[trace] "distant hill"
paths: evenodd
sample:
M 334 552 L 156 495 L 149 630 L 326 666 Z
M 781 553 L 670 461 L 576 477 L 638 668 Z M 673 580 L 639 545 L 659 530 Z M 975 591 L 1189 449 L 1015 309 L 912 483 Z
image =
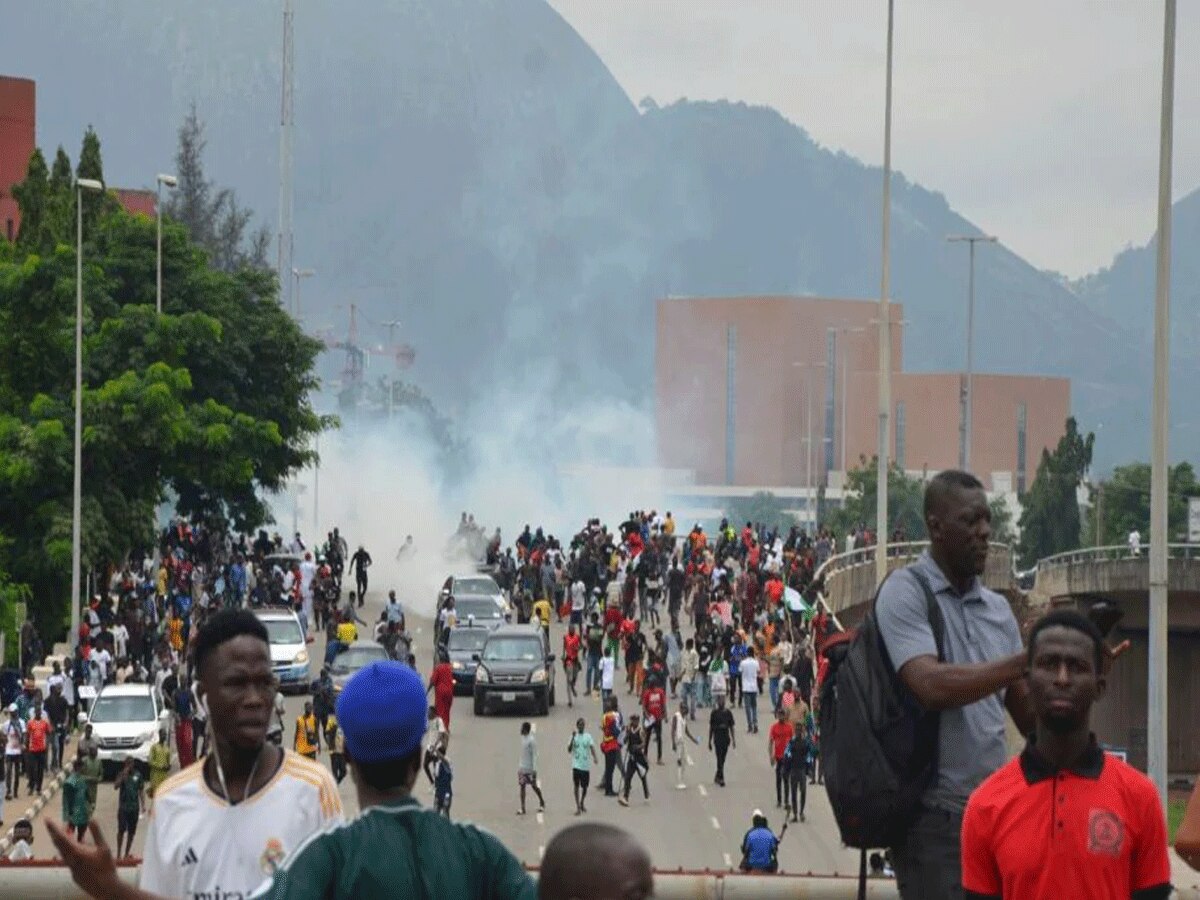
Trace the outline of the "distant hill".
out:
M 412 375 L 438 402 L 455 411 L 493 403 L 496 385 L 551 409 L 565 399 L 608 395 L 649 405 L 653 367 L 653 300 L 661 295 L 790 292 L 867 297 L 878 296 L 880 170 L 821 146 L 773 110 L 725 102 L 635 107 L 588 45 L 542 0 L 306 0 L 296 18 L 296 264 L 319 272 L 303 289 L 309 322 L 344 332 L 350 302 L 363 310 L 365 340 L 382 343 L 387 331 L 370 323 L 401 319 L 401 335 L 419 349 Z M 192 99 L 208 126 L 210 175 L 231 187 L 275 231 L 280 11 L 275 3 L 163 1 L 149 15 L 117 16 L 100 5 L 51 0 L 12 0 L 0 51 L 5 71 L 39 80 L 39 142 L 76 152 L 83 126 L 92 122 L 102 136 L 109 181 L 139 187 L 170 166 L 176 129 Z M 979 369 L 1070 375 L 1076 411 L 1086 428 L 1105 423 L 1098 452 L 1110 462 L 1145 456 L 1149 339 L 1122 311 L 1128 285 L 1080 288 L 1000 248 L 982 248 L 978 256 L 977 355 Z M 962 248 L 945 245 L 945 234 L 973 230 L 942 195 L 895 177 L 892 294 L 906 305 L 906 360 L 909 370 L 960 368 L 964 355 L 966 258 Z M 1118 283 L 1112 274 L 1097 276 L 1096 285 Z M 1128 286 L 1139 278 L 1130 259 Z

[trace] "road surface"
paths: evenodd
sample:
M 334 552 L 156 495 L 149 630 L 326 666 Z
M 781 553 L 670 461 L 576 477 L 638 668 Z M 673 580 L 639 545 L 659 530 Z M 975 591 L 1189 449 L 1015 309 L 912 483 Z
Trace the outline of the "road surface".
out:
M 457 696 L 452 708 L 449 756 L 454 768 L 453 819 L 474 822 L 493 832 L 525 863 L 536 866 L 547 843 L 558 830 L 581 819 L 574 815 L 570 762 L 566 749 L 577 716 L 584 716 L 588 730 L 599 743 L 600 700 L 595 697 L 577 699 L 574 709 L 567 707 L 562 669 L 557 672 L 557 704 L 547 717 L 537 717 L 532 710 L 474 716 L 470 697 Z M 775 808 L 773 768 L 768 764 L 767 733 L 771 719 L 765 698 L 760 704 L 760 734 L 746 735 L 744 713 L 737 709 L 737 747 L 726 760 L 726 788 L 714 785 L 715 758 L 706 750 L 707 710 L 699 710 L 693 730 L 701 745 L 688 745 L 687 791 L 676 790 L 674 765 L 665 733 L 664 766 L 650 765 L 650 802 L 643 802 L 639 783 L 631 792 L 631 806 L 625 809 L 596 790 L 604 764 L 594 767 L 585 818 L 615 823 L 636 835 L 647 848 L 657 869 L 725 869 L 738 864 L 740 840 L 750 825 L 751 810 L 761 808 L 778 834 L 784 811 Z M 858 854 L 842 848 L 823 787 L 809 787 L 806 822 L 790 825 L 779 851 L 781 870 L 796 873 L 857 874 Z M 548 805 L 544 814 L 536 813 L 536 797 L 530 792 L 527 799 L 528 816 L 520 816 L 516 772 L 520 746 L 519 727 L 525 719 L 535 723 L 539 755 L 539 778 Z M 427 679 L 432 655 L 431 621 L 409 613 L 408 622 L 420 671 Z M 116 792 L 108 782 L 100 786 L 96 817 L 112 844 L 116 836 Z M 369 622 L 378 620 L 385 591 L 372 591 L 361 618 Z M 359 812 L 350 777 L 339 788 L 348 818 Z M 287 697 L 286 743 L 305 698 Z M 43 858 L 53 851 L 40 820 L 35 829 L 35 853 Z M 625 716 L 636 709 L 634 698 L 625 694 L 620 670 L 617 693 Z M 432 790 L 422 775 L 415 792 L 422 803 L 432 803 Z M 311 646 L 314 672 L 323 656 L 323 635 Z M 551 635 L 552 647 L 560 647 L 564 627 L 554 623 Z M 134 855 L 140 855 L 145 836 L 144 818 L 134 844 Z M 61 800 L 56 796 L 45 809 L 57 819 L 61 811 Z M 6 810 L 6 818 L 15 819 L 14 802 Z

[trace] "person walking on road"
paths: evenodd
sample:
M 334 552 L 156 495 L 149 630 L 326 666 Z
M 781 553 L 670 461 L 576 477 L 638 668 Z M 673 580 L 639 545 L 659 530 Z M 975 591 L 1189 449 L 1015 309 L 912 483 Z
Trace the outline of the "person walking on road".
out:
M 584 636 L 586 645 L 587 661 L 587 667 L 585 677 L 585 690 L 589 696 L 600 690 L 601 682 L 601 664 L 603 648 L 604 632 L 597 613 L 592 611 Z
M 724 694 L 714 696 L 715 706 L 710 714 L 709 723 L 708 745 L 709 751 L 715 751 L 716 759 L 716 771 L 714 780 L 717 785 L 724 787 L 726 783 L 724 769 L 727 753 L 731 746 L 736 750 L 735 721 L 732 711 L 726 707 Z
M 450 719 L 451 709 L 454 697 L 454 683 L 453 670 L 449 660 L 448 653 L 444 650 L 438 650 L 438 660 L 431 673 L 426 693 L 433 692 L 436 713 L 442 721 L 448 733 L 450 729 Z
M 132 857 L 132 847 L 140 816 L 146 811 L 145 780 L 132 758 L 128 758 L 114 782 L 114 786 L 118 795 L 117 826 L 117 838 L 116 847 L 119 858 L 126 859 Z M 121 851 L 124 840 L 124 852 Z
M 630 718 L 626 739 L 627 756 L 622 794 L 617 801 L 623 806 L 629 806 L 628 799 L 635 774 L 639 777 L 643 788 L 644 798 L 648 802 L 650 798 L 647 779 L 649 768 L 649 764 L 646 754 L 648 737 L 637 714 L 633 714 Z
M 30 797 L 41 793 L 53 727 L 48 717 L 43 712 L 39 693 L 34 700 L 30 718 L 25 727 L 26 753 L 28 785 Z
M 149 796 L 153 799 L 159 786 L 163 783 L 170 774 L 171 764 L 171 756 L 167 730 L 163 729 L 159 733 L 159 740 L 151 745 L 148 756 L 149 776 Z
M 576 687 L 580 664 L 581 639 L 577 633 L 576 625 L 572 623 L 563 639 L 563 662 L 565 678 L 567 688 L 568 706 L 573 707 L 573 697 L 577 696 Z
M 693 638 L 687 638 L 680 660 L 680 691 L 689 719 L 695 722 L 695 711 L 697 704 L 697 691 L 699 687 L 699 655 L 695 647 L 695 642 Z
M 538 784 L 537 773 L 537 750 L 536 741 L 530 721 L 522 722 L 520 730 L 521 736 L 521 744 L 520 757 L 517 775 L 520 799 L 520 808 L 517 815 L 526 815 L 526 786 L 530 787 L 537 796 L 539 803 L 539 812 L 544 811 L 545 807 L 544 797 Z
M 313 703 L 305 701 L 303 714 L 297 718 L 295 725 L 293 747 L 294 751 L 302 756 L 315 761 L 320 750 L 320 738 L 318 721 L 313 711 Z
M 785 752 L 785 762 L 788 775 L 788 800 L 784 812 L 790 812 L 792 822 L 804 822 L 807 795 L 808 775 L 808 765 L 810 750 L 806 729 L 803 724 L 789 724 L 792 734 Z
M 365 597 L 368 587 L 368 576 L 367 571 L 372 563 L 371 555 L 360 545 L 350 559 L 350 566 L 355 575 L 357 606 L 361 608 L 365 601 Z
M 794 729 L 786 720 L 786 713 L 781 709 L 776 712 L 776 720 L 772 725 L 768 734 L 768 761 L 774 771 L 777 800 L 777 808 L 788 806 L 788 796 L 790 769 L 786 756 L 788 746 L 794 734 Z
M 682 701 L 672 717 L 671 724 L 671 745 L 675 758 L 677 773 L 677 790 L 685 790 L 687 786 L 684 777 L 684 767 L 686 760 L 686 750 L 685 739 L 689 739 L 698 746 L 698 740 L 690 731 L 689 725 L 688 706 L 687 701 Z
M 90 809 L 87 796 L 87 784 L 82 772 L 84 763 L 82 757 L 76 757 L 72 765 L 72 771 L 62 785 L 62 819 L 67 828 L 82 842 L 90 816 Z
M 758 698 L 760 669 L 754 646 L 748 646 L 746 650 L 746 654 L 739 664 L 739 669 L 742 704 L 745 710 L 747 723 L 747 733 L 752 734 L 758 734 Z
M 614 686 L 615 670 L 615 662 L 611 648 L 605 646 L 600 665 L 600 684 L 602 701 L 606 703 L 612 698 Z
M 622 722 L 617 703 L 617 698 L 610 696 L 604 699 L 604 712 L 601 725 L 601 751 L 605 758 L 605 768 L 601 786 L 605 796 L 617 796 L 614 781 L 620 759 Z
M 657 764 L 662 766 L 662 730 L 667 711 L 667 699 L 665 689 L 657 681 L 652 684 L 648 684 L 642 694 L 641 703 L 643 714 L 643 720 L 647 741 L 646 748 L 647 757 L 649 752 L 649 743 L 652 738 L 656 741 L 657 759 Z
M 599 762 L 596 752 L 594 739 L 585 730 L 585 719 L 579 718 L 576 723 L 576 730 L 572 735 L 567 748 L 572 760 L 572 776 L 574 797 L 576 805 L 575 816 L 586 812 L 586 795 L 589 788 L 591 764 Z

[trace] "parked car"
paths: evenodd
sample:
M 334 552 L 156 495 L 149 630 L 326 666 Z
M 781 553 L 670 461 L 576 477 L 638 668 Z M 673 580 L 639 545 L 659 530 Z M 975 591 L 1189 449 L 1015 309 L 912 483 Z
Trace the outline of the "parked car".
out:
M 106 778 L 112 777 L 126 759 L 132 757 L 148 772 L 149 748 L 157 741 L 160 730 L 169 728 L 171 715 L 157 689 L 149 684 L 113 684 L 102 687 L 87 711 L 79 714 L 80 725 L 90 722 L 99 745 L 98 755 Z
M 310 657 L 304 630 L 297 615 L 290 610 L 281 608 L 256 610 L 255 614 L 267 629 L 273 671 L 279 681 L 281 691 L 286 693 L 290 690 L 300 693 L 306 692 L 311 682 L 310 667 Z
M 490 705 L 507 705 L 528 702 L 534 705 L 538 714 L 544 716 L 555 703 L 555 657 L 541 628 L 531 624 L 504 624 L 490 633 L 482 650 L 472 658 L 478 664 L 473 689 L 475 715 L 484 715 Z
M 360 640 L 352 643 L 335 656 L 330 667 L 330 674 L 333 681 L 335 694 L 339 694 L 351 677 L 361 669 L 373 662 L 390 658 L 386 649 L 380 644 L 371 640 Z

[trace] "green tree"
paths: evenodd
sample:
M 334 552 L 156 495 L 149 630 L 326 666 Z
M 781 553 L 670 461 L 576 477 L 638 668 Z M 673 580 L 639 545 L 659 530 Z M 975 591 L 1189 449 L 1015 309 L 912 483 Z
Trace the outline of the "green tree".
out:
M 850 470 L 847 475 L 845 498 L 841 506 L 830 510 L 823 523 L 836 537 L 841 538 L 858 526 L 865 526 L 874 530 L 876 522 L 877 482 L 877 458 L 860 457 L 858 466 Z M 893 462 L 889 468 L 888 490 L 889 540 L 894 533 L 907 541 L 923 540 L 926 535 L 923 518 L 924 485 L 920 478 L 911 478 Z
M 996 496 L 989 503 L 991 514 L 991 541 L 1013 545 L 1016 541 L 1012 512 L 1002 497 Z
M 1101 481 L 1091 492 L 1092 508 L 1084 529 L 1086 543 L 1103 545 L 1124 544 L 1130 531 L 1137 529 L 1145 540 L 1149 541 L 1151 465 L 1139 462 L 1115 468 L 1108 479 Z M 1168 529 L 1171 541 L 1186 540 L 1188 498 L 1200 495 L 1200 489 L 1194 469 L 1190 463 L 1184 462 L 1169 468 L 1168 485 Z M 1097 524 L 1100 531 L 1097 541 Z
M 29 160 L 25 179 L 11 190 L 22 211 L 22 220 L 17 242 L 20 247 L 40 250 L 46 247 L 52 235 L 52 228 L 50 204 L 51 192 L 48 166 L 40 149 L 35 149 Z
M 785 532 L 797 523 L 794 517 L 786 511 L 787 502 L 771 492 L 757 492 L 751 496 L 743 498 L 735 498 L 726 506 L 725 515 L 737 531 L 748 521 L 757 525 L 761 523 L 772 529 L 778 529 Z
M 291 475 L 311 462 L 313 436 L 330 422 L 315 415 L 308 397 L 318 385 L 313 366 L 321 345 L 303 334 L 278 303 L 274 274 L 246 269 L 231 273 L 216 270 L 179 224 L 166 222 L 163 241 L 165 314 L 154 314 L 155 224 L 148 217 L 129 215 L 116 204 L 99 206 L 84 246 L 83 545 L 85 567 L 97 571 L 152 539 L 156 507 L 169 495 L 187 516 L 248 531 L 270 519 L 263 497 L 280 490 Z M 55 218 L 46 246 L 39 254 L 18 247 L 0 261 L 0 532 L 12 538 L 10 548 L 0 548 L 0 569 L 31 590 L 39 623 L 62 623 L 67 613 L 70 564 L 75 289 L 74 220 Z M 48 182 L 50 203 L 71 201 L 70 163 L 64 185 L 57 158 Z
M 1081 538 L 1081 521 L 1077 492 L 1091 464 L 1095 434 L 1081 435 L 1074 417 L 1066 419 L 1064 434 L 1053 452 L 1044 449 L 1032 486 L 1022 499 L 1023 510 L 1019 525 L 1021 533 L 1019 548 L 1021 566 L 1028 568 L 1042 558 L 1079 547 Z

